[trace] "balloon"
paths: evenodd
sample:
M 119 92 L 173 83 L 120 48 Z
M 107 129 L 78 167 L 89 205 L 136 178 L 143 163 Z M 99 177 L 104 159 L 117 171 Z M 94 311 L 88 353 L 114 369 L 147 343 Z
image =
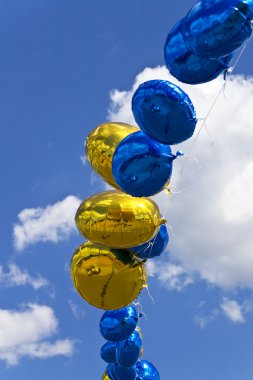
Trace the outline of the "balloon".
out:
M 136 380 L 160 380 L 159 372 L 157 370 L 152 363 L 149 362 L 145 360 L 141 360 L 137 362 L 136 367 L 136 371 L 137 375 Z
M 94 195 L 82 202 L 76 214 L 75 221 L 80 232 L 88 239 L 96 243 L 115 248 L 125 248 L 137 246 L 153 238 L 158 231 L 160 225 L 166 222 L 162 219 L 157 205 L 151 199 L 145 198 L 135 198 L 117 191 L 109 191 Z
M 102 347 L 100 353 L 101 358 L 106 362 L 108 363 L 112 363 L 117 362 L 116 355 L 116 344 L 117 343 L 108 341 Z
M 144 259 L 148 259 L 160 256 L 167 246 L 169 241 L 169 237 L 166 226 L 162 225 L 159 230 L 157 234 L 153 239 L 148 242 L 137 247 L 131 248 L 130 251 L 134 253 L 137 257 Z
M 140 128 L 153 139 L 163 144 L 167 144 L 171 145 L 180 143 L 188 139 L 193 135 L 197 121 L 194 107 L 190 99 L 186 93 L 177 86 L 165 80 L 152 80 L 141 84 L 134 94 L 132 100 L 132 110 L 136 121 Z
M 217 58 L 225 56 L 233 52 L 238 48 L 246 41 L 250 38 L 252 32 L 251 19 L 245 17 L 245 13 L 244 8 L 248 5 L 242 1 L 216 0 L 210 1 L 204 2 L 206 1 L 199 2 L 194 6 L 185 18 L 185 42 L 189 49 L 195 54 L 205 58 Z M 234 3 L 239 3 L 237 8 Z
M 135 330 L 127 339 L 118 343 L 117 342 L 116 355 L 117 361 L 120 366 L 129 368 L 133 366 L 137 361 L 140 355 L 142 346 L 142 341 L 138 332 Z
M 208 82 L 218 77 L 221 73 L 225 73 L 229 66 L 233 56 L 229 55 L 223 58 L 213 59 L 202 58 L 196 55 L 188 49 L 185 42 L 183 33 L 184 27 L 184 18 L 175 25 L 169 33 L 165 45 L 164 52 L 166 65 L 171 74 L 180 81 L 189 84 L 196 84 Z
M 151 196 L 161 191 L 169 180 L 172 172 L 172 163 L 176 156 L 172 155 L 170 147 L 156 142 L 144 133 L 140 131 L 127 136 L 118 146 L 113 157 L 112 168 L 115 181 L 124 192 L 136 197 Z
M 138 130 L 138 128 L 127 124 L 110 122 L 100 125 L 91 132 L 88 136 L 86 140 L 86 156 L 88 161 L 92 167 L 94 171 L 102 177 L 107 183 L 116 188 L 118 188 L 118 186 L 115 182 L 113 177 L 111 168 L 112 164 L 112 158 L 116 148 L 121 141 L 127 136 L 132 133 Z
M 142 289 L 146 284 L 146 272 L 143 264 L 128 251 L 126 250 L 113 249 L 95 244 L 90 242 L 87 242 L 78 247 L 72 258 L 71 267 L 71 273 L 73 282 L 75 287 L 82 297 L 90 304 L 104 310 L 112 310 L 122 308 L 134 301 Z
M 102 377 L 102 380 L 111 380 L 107 374 L 105 371 Z
M 115 363 L 111 364 L 110 363 L 107 367 L 107 372 L 111 380 L 135 380 L 136 378 L 136 372 L 135 367 L 132 367 L 128 368 L 122 367 Z
M 100 323 L 100 332 L 104 339 L 114 342 L 118 342 L 127 339 L 134 331 L 137 325 L 138 321 L 138 317 L 136 309 L 132 306 L 128 306 L 117 310 L 110 311 L 106 311 L 101 318 Z

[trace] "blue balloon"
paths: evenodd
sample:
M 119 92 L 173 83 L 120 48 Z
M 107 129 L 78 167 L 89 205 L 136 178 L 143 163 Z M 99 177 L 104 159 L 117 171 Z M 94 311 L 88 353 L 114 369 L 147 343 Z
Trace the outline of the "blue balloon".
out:
M 153 195 L 161 191 L 169 180 L 172 173 L 172 163 L 176 156 L 172 154 L 169 146 L 158 143 L 141 131 L 131 134 L 121 141 L 121 142 L 117 147 L 114 154 L 112 164 L 112 171 L 115 181 L 124 192 L 133 196 L 140 197 Z
M 110 379 L 113 380 L 136 380 L 136 372 L 135 367 L 125 368 L 127 367 L 122 367 L 119 365 L 115 363 L 113 364 L 109 364 L 107 367 L 106 372 Z
M 183 30 L 184 30 L 184 19 L 182 19 L 172 28 L 167 37 L 164 49 L 164 53 L 166 65 L 171 74 L 181 82 L 194 85 L 208 82 L 218 77 L 222 73 L 226 73 L 226 72 L 234 55 L 229 55 L 225 57 L 216 59 L 201 58 L 190 51 L 185 42 Z
M 117 362 L 116 355 L 116 348 L 117 344 L 116 342 L 112 342 L 108 341 L 102 347 L 100 353 L 101 358 L 106 362 L 109 363 L 113 363 Z
M 134 94 L 132 100 L 132 109 L 135 119 L 141 130 L 147 134 L 153 139 L 161 143 L 170 145 L 180 143 L 188 139 L 193 135 L 197 121 L 194 107 L 190 99 L 186 93 L 177 86 L 165 80 L 151 80 L 140 85 Z
M 148 242 L 136 247 L 131 248 L 130 251 L 140 258 L 144 259 L 148 259 L 160 256 L 167 246 L 169 241 L 169 236 L 167 230 L 166 225 L 161 225 L 157 234 L 153 239 Z
M 250 10 L 247 4 L 242 1 L 229 0 L 212 0 L 198 2 L 191 10 L 185 18 L 185 41 L 188 48 L 196 55 L 206 58 L 217 58 L 225 56 L 233 52 L 241 46 L 246 41 L 250 38 L 252 32 L 251 19 L 244 15 L 250 12 Z
M 137 362 L 136 367 L 136 371 L 137 375 L 136 380 L 160 380 L 160 376 L 159 373 L 152 363 L 149 362 L 145 360 L 141 360 Z
M 136 309 L 132 306 L 128 306 L 117 310 L 113 310 L 107 311 L 102 315 L 100 322 L 100 330 L 101 334 L 106 340 L 114 342 L 118 342 L 122 340 L 126 339 L 132 334 L 136 327 L 138 322 L 138 317 Z
M 130 367 L 134 366 L 138 359 L 139 358 L 142 346 L 142 341 L 138 332 L 138 331 L 135 330 L 130 336 L 129 338 L 125 340 L 118 343 L 117 342 L 116 355 L 117 361 L 120 366 L 129 368 Z

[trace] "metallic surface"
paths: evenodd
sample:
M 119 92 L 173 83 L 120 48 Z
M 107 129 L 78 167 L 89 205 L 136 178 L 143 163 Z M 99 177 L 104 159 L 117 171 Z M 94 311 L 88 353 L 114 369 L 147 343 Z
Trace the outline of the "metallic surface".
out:
M 111 379 L 112 380 L 136 380 L 136 372 L 135 367 L 132 367 L 128 368 L 122 367 L 115 363 L 111 364 L 109 364 L 106 371 Z
M 170 179 L 172 172 L 172 163 L 175 158 L 171 153 L 169 145 L 162 144 L 152 139 L 147 135 L 141 131 L 129 135 L 119 144 L 114 154 L 112 165 L 112 170 L 115 181 L 124 192 L 136 197 L 151 196 L 163 190 L 164 187 Z
M 145 198 L 135 198 L 117 191 L 108 191 L 93 196 L 83 201 L 77 211 L 75 219 L 78 229 L 87 239 L 99 244 L 115 248 L 127 248 L 139 245 L 152 239 L 158 231 L 160 225 L 166 222 L 161 216 L 157 205 L 151 199 Z
M 112 160 L 115 150 L 118 145 L 125 137 L 134 132 L 138 130 L 138 128 L 127 124 L 121 123 L 111 123 L 113 122 L 103 124 L 94 129 L 88 136 L 86 140 L 86 156 L 88 161 L 96 173 L 100 175 L 107 183 L 116 188 L 118 187 L 114 180 L 112 173 Z
M 101 358 L 106 362 L 109 363 L 113 363 L 117 362 L 116 355 L 116 346 L 117 346 L 116 342 L 107 341 L 101 348 L 100 353 Z
M 116 355 L 117 362 L 120 366 L 130 368 L 128 367 L 134 366 L 139 358 L 141 352 L 142 346 L 142 341 L 138 332 L 135 330 L 127 339 L 118 343 L 117 342 Z
M 153 139 L 163 144 L 171 145 L 180 143 L 188 139 L 193 135 L 197 121 L 194 107 L 188 95 L 179 87 L 165 80 L 151 80 L 140 85 L 134 94 L 132 100 L 132 110 L 136 121 L 140 128 Z
M 137 247 L 131 248 L 130 251 L 134 253 L 137 257 L 144 259 L 148 259 L 160 256 L 167 246 L 169 241 L 169 237 L 166 226 L 162 225 L 159 230 L 157 235 L 150 241 L 144 244 Z
M 122 308 L 134 301 L 142 289 L 146 284 L 146 273 L 142 263 L 126 250 L 116 250 L 88 242 L 86 242 L 77 249 L 72 258 L 71 267 L 71 273 L 73 282 L 75 287 L 81 296 L 90 304 L 104 310 L 112 310 Z
M 152 363 L 149 362 L 145 360 L 139 360 L 136 365 L 136 369 L 137 375 L 136 380 L 160 380 L 160 376 L 159 373 Z
M 111 380 L 107 374 L 105 371 L 102 377 L 102 380 Z

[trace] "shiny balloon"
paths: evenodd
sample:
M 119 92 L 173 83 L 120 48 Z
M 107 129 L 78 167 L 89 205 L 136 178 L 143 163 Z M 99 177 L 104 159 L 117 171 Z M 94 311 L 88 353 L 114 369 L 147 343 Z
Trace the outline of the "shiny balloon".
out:
M 118 343 L 117 342 L 116 352 L 116 356 L 117 362 L 120 366 L 129 368 L 130 367 L 134 366 L 138 359 L 139 359 L 142 347 L 142 341 L 140 336 L 138 332 L 135 330 L 127 339 Z
M 165 80 L 151 80 L 140 85 L 134 94 L 132 100 L 132 110 L 136 121 L 140 128 L 153 139 L 161 143 L 170 145 L 180 143 L 188 139 L 193 135 L 197 121 L 194 107 L 190 99 L 186 93 L 177 86 Z
M 206 58 L 217 58 L 222 57 L 234 52 L 237 49 L 246 41 L 250 38 L 252 31 L 252 19 L 246 16 L 250 10 L 247 2 L 242 1 L 228 0 L 209 0 L 207 1 L 200 1 L 194 6 L 185 18 L 185 42 L 189 49 L 196 55 Z
M 88 161 L 92 167 L 94 171 L 102 177 L 107 183 L 116 188 L 119 186 L 115 183 L 112 173 L 112 160 L 115 150 L 120 142 L 127 136 L 132 133 L 140 129 L 130 125 L 118 122 L 109 122 L 98 126 L 89 134 L 86 140 L 86 156 Z
M 127 248 L 139 245 L 152 239 L 158 231 L 160 225 L 166 222 L 161 216 L 157 205 L 151 199 L 145 198 L 134 198 L 121 192 L 115 191 L 109 191 L 94 195 L 82 202 L 76 214 L 75 221 L 80 232 L 88 239 L 96 243 L 115 248 Z
M 160 376 L 159 373 L 153 364 L 145 360 L 141 360 L 137 362 L 136 367 L 136 374 L 137 372 L 136 380 L 160 380 Z
M 172 162 L 177 157 L 173 155 L 169 146 L 158 143 L 144 133 L 140 131 L 127 136 L 118 146 L 113 157 L 112 170 L 115 181 L 124 192 L 136 197 L 151 196 L 161 191 L 169 180 L 172 172 Z
M 102 380 L 113 380 L 111 379 L 110 379 L 106 372 L 105 371 L 102 377 Z
M 106 371 L 108 374 L 111 380 L 136 380 L 136 372 L 135 367 L 125 368 L 127 367 L 122 367 L 119 365 L 115 363 L 111 364 L 109 364 Z
M 121 308 L 126 306 L 133 302 L 139 294 L 142 288 L 146 286 L 146 272 L 143 264 L 128 251 L 126 250 L 113 249 L 89 242 L 86 242 L 77 249 L 73 256 L 71 264 L 71 273 L 74 285 L 81 296 L 90 304 L 104 310 L 112 310 Z
M 101 358 L 106 362 L 108 363 L 112 363 L 117 362 L 116 355 L 116 344 L 117 343 L 108 341 L 102 347 L 100 353 Z
M 172 28 L 167 37 L 164 49 L 164 53 L 166 65 L 171 74 L 181 82 L 194 85 L 211 81 L 216 78 L 221 74 L 225 74 L 230 65 L 233 56 L 229 55 L 225 57 L 216 59 L 211 59 L 199 57 L 189 50 L 189 49 L 186 45 L 184 37 L 184 19 L 182 19 Z
M 104 339 L 114 342 L 118 342 L 126 339 L 133 333 L 136 328 L 138 321 L 138 315 L 136 310 L 133 306 L 129 306 L 116 310 L 110 311 L 106 311 L 101 318 L 100 323 L 100 332 Z
M 166 226 L 162 225 L 159 230 L 157 234 L 153 239 L 148 242 L 137 247 L 131 248 L 130 249 L 131 253 L 132 252 L 138 257 L 142 259 L 148 259 L 160 256 L 167 246 L 169 241 L 169 237 Z

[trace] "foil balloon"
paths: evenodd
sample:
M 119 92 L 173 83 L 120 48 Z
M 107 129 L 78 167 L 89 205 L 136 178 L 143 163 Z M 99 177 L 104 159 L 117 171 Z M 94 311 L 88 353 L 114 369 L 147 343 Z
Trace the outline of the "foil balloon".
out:
M 177 86 L 165 80 L 152 80 L 141 84 L 134 94 L 132 100 L 132 110 L 136 121 L 140 128 L 153 139 L 163 144 L 167 144 L 171 145 L 180 143 L 188 139 L 193 135 L 197 121 L 194 107 L 190 99 L 186 93 Z
M 192 85 L 209 82 L 216 78 L 221 74 L 225 74 L 230 65 L 233 55 L 229 55 L 221 58 L 213 59 L 203 58 L 194 54 L 186 45 L 184 37 L 184 19 L 182 19 L 172 28 L 167 37 L 164 49 L 164 53 L 166 65 L 171 74 L 180 81 Z
M 71 273 L 73 282 L 75 287 L 79 293 L 88 303 L 101 309 L 108 310 L 118 309 L 126 306 L 133 302 L 140 292 L 146 285 L 146 273 L 142 263 L 126 250 L 121 250 L 113 249 L 95 244 L 90 242 L 86 242 L 77 249 L 72 258 L 71 267 Z
M 106 311 L 101 318 L 100 323 L 100 332 L 104 339 L 114 342 L 118 342 L 126 339 L 133 333 L 136 328 L 138 321 L 138 317 L 136 309 L 132 306 L 128 306 L 117 310 L 110 311 Z
M 115 248 L 127 248 L 139 245 L 153 238 L 158 231 L 160 225 L 166 222 L 161 216 L 157 205 L 151 199 L 145 198 L 135 198 L 117 191 L 107 191 L 93 196 L 83 201 L 77 211 L 75 219 L 79 231 L 88 239 L 96 243 Z
M 116 188 L 119 186 L 115 183 L 112 173 L 112 160 L 115 150 L 120 142 L 127 136 L 132 133 L 138 130 L 138 128 L 127 124 L 121 123 L 120 122 L 116 123 L 111 122 L 100 125 L 91 132 L 88 136 L 86 140 L 86 156 L 88 161 L 92 167 L 94 171 L 102 177 L 107 183 Z
M 247 2 L 236 0 L 215 0 L 211 1 L 209 0 L 199 2 L 194 6 L 185 18 L 185 42 L 189 49 L 196 55 L 206 58 L 217 58 L 225 56 L 233 52 L 241 46 L 246 41 L 250 38 L 252 31 L 252 17 L 246 17 L 250 10 Z
M 149 259 L 160 256 L 167 246 L 169 241 L 169 237 L 166 226 L 162 225 L 159 230 L 157 234 L 153 239 L 148 242 L 137 247 L 131 248 L 130 251 L 134 253 L 137 256 L 142 259 Z
M 136 372 L 135 367 L 125 368 L 127 367 L 122 367 L 119 365 L 115 363 L 111 364 L 109 364 L 106 371 L 111 380 L 136 380 Z
M 113 157 L 112 170 L 115 181 L 124 192 L 136 197 L 151 196 L 161 191 L 169 180 L 172 172 L 172 163 L 176 156 L 172 154 L 169 146 L 158 143 L 141 131 L 128 135 L 118 146 Z
M 107 374 L 105 371 L 102 377 L 102 380 L 111 380 Z
M 136 363 L 136 374 L 137 372 L 136 380 L 160 380 L 160 376 L 159 373 L 152 363 L 149 362 L 145 360 L 141 360 Z
M 139 358 L 141 352 L 142 346 L 142 341 L 138 332 L 135 330 L 127 339 L 118 343 L 117 342 L 116 354 L 117 362 L 120 366 L 129 368 L 130 367 L 134 366 L 137 361 Z
M 116 355 L 116 344 L 117 343 L 108 341 L 102 347 L 100 353 L 101 358 L 106 362 L 108 363 L 112 363 L 117 362 Z

